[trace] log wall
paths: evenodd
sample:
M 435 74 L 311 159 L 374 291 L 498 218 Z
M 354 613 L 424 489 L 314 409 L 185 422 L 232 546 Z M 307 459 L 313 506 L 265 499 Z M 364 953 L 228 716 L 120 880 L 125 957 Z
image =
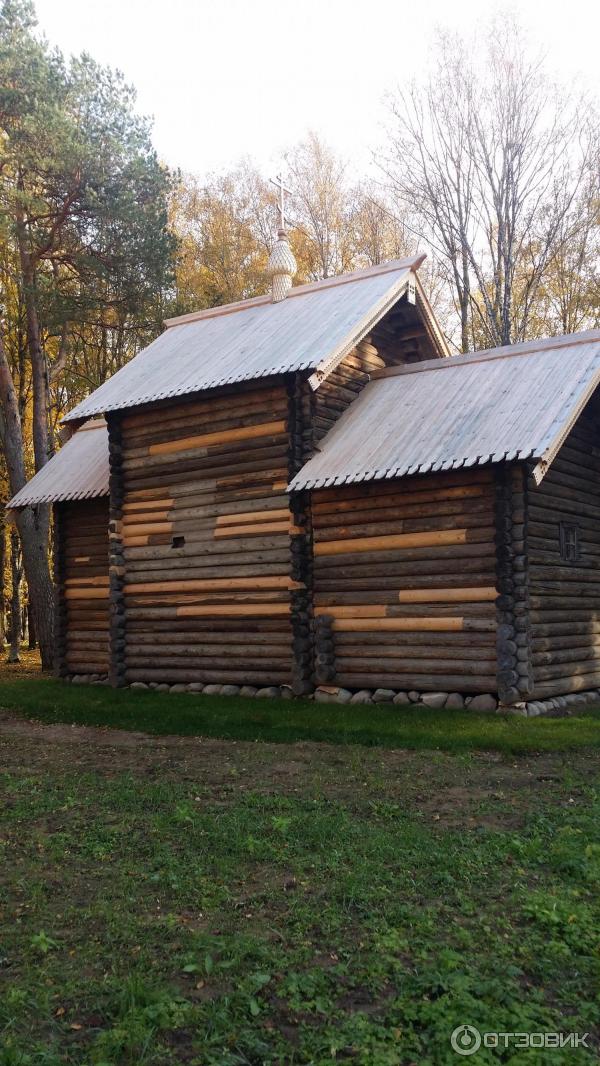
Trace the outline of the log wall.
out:
M 290 609 L 292 592 L 302 587 L 291 575 L 290 552 L 291 538 L 305 531 L 295 528 L 286 492 L 290 458 L 290 389 L 282 383 L 213 396 L 127 415 L 121 421 L 123 507 L 120 530 L 125 577 L 125 681 L 195 682 L 249 684 L 291 683 L 292 677 L 292 631 Z
M 356 689 L 380 687 L 425 691 L 495 692 L 497 688 L 496 633 L 496 556 L 494 514 L 495 489 L 491 470 L 481 469 L 319 490 L 312 493 L 317 680 Z
M 597 420 L 589 411 L 580 418 L 539 486 L 530 481 L 528 497 L 528 541 L 534 699 L 589 689 L 600 685 L 600 436 L 596 428 Z M 570 562 L 561 557 L 561 523 L 578 529 L 579 559 Z
M 336 367 L 320 385 L 314 394 L 314 408 L 312 418 L 313 441 L 317 442 L 322 439 L 367 383 L 372 372 L 385 367 L 385 362 L 378 354 L 377 348 L 368 340 L 364 340 Z
M 57 633 L 57 671 L 61 674 L 107 674 L 109 667 L 109 657 L 108 498 L 91 499 L 58 504 L 56 510 L 57 531 L 61 544 L 55 572 L 58 580 L 57 615 L 61 620 Z

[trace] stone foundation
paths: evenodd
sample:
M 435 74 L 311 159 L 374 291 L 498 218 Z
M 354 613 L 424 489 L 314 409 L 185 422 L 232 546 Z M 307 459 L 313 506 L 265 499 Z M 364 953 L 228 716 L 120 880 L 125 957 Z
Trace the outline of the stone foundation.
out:
M 600 703 L 600 690 L 595 689 L 580 693 L 554 697 L 543 700 L 505 705 L 499 702 L 495 694 L 465 695 L 459 693 L 403 691 L 381 688 L 353 691 L 335 686 L 322 685 L 303 697 L 317 702 L 353 705 L 373 705 L 390 704 L 398 706 L 413 706 L 452 710 L 466 709 L 479 713 L 493 713 L 532 717 L 540 716 L 561 717 L 570 715 L 593 703 Z M 193 683 L 189 684 L 147 683 L 138 681 L 127 686 L 133 691 L 150 690 L 165 693 L 169 692 L 212 695 L 291 699 L 295 698 L 291 685 L 275 685 L 265 687 Z M 73 684 L 85 684 L 108 685 L 109 681 L 105 674 L 70 675 L 64 679 Z

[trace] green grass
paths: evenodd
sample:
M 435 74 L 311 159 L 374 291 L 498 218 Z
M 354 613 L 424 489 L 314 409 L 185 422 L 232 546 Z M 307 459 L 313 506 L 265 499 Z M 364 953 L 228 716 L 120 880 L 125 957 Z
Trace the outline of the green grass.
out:
M 42 742 L 21 723 L 19 736 L 0 736 L 0 1066 L 322 1066 L 344 1062 L 367 1066 L 458 1066 L 448 1040 L 453 1027 L 467 1022 L 487 1031 L 578 1031 L 600 1034 L 600 838 L 599 757 L 594 753 L 519 758 L 374 749 L 158 740 L 119 748 L 89 734 L 81 743 L 67 730 Z M 157 723 L 160 710 L 181 728 L 201 715 L 203 726 L 217 714 L 190 701 L 56 688 L 51 683 L 26 689 L 46 702 L 43 717 L 52 718 L 63 694 L 62 720 L 96 717 L 111 710 L 111 722 Z M 581 1064 L 597 1061 L 594 1051 L 514 1052 L 481 1051 L 476 1063 Z M 241 706 L 231 704 L 231 728 L 240 728 Z M 286 706 L 252 713 L 270 715 L 293 713 Z M 302 719 L 314 730 L 317 717 Z
M 600 748 L 600 710 L 596 709 L 574 718 L 548 719 L 490 715 L 385 706 L 340 706 L 309 701 L 265 700 L 183 694 L 156 694 L 151 691 L 115 691 L 98 686 L 70 686 L 46 677 L 33 680 L 0 680 L 0 705 L 47 723 L 64 722 L 142 731 L 157 735 L 176 734 L 288 743 L 303 740 L 416 749 L 437 749 L 450 751 L 495 750 L 504 752 L 557 751 L 587 747 Z

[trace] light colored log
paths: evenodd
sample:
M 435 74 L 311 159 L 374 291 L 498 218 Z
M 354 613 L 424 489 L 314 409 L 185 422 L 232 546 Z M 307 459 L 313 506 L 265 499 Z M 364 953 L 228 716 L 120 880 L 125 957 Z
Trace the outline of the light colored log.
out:
M 108 588 L 65 588 L 64 595 L 67 600 L 80 600 L 103 599 L 108 600 Z
M 314 546 L 314 551 L 317 556 L 389 550 L 416 547 L 425 547 L 439 545 L 461 544 L 466 542 L 467 530 L 463 529 L 434 531 L 419 533 L 400 534 L 317 542 Z
M 158 444 L 150 445 L 148 451 L 149 455 L 172 454 L 188 449 L 208 445 L 230 442 L 237 442 L 285 432 L 287 423 L 283 420 L 279 420 L 252 426 L 241 427 L 193 436 Z
M 232 512 L 219 515 L 216 520 L 216 526 L 240 525 L 263 522 L 267 521 L 271 522 L 280 520 L 285 522 L 289 520 L 290 514 L 289 507 L 275 509 L 267 509 L 257 512 Z
M 403 590 L 398 593 L 398 599 L 400 603 L 407 602 L 421 603 L 432 602 L 480 602 L 493 601 L 498 597 L 497 589 L 491 587 L 473 588 L 417 589 Z
M 258 536 L 267 533 L 286 533 L 291 534 L 304 532 L 303 530 L 289 522 L 289 513 L 286 521 L 280 522 L 273 522 L 265 521 L 261 524 L 257 523 L 248 525 L 223 526 L 214 530 L 214 537 L 218 538 L 248 536 Z

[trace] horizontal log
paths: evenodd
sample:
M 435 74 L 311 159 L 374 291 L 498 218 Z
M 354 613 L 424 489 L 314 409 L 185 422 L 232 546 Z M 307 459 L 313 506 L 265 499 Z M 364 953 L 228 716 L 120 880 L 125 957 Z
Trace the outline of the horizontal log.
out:
M 168 571 L 173 580 L 180 579 L 187 580 L 192 579 L 225 578 L 229 575 L 236 577 L 286 576 L 289 572 L 289 558 L 285 562 L 265 563 L 257 563 L 246 565 L 232 564 L 232 557 L 227 555 L 225 566 L 194 565 L 195 560 L 169 559 L 168 564 Z M 153 582 L 161 579 L 165 572 L 164 561 L 127 561 L 127 577 L 132 582 Z M 195 561 L 200 564 L 201 560 Z
M 164 683 L 210 683 L 253 684 L 263 686 L 274 684 L 285 684 L 291 682 L 291 669 L 284 670 L 268 667 L 261 671 L 255 669 L 243 670 L 206 669 L 165 667 L 165 669 L 145 667 L 141 669 L 137 668 L 126 669 L 125 678 L 127 682 L 140 681 L 156 681 Z
M 584 691 L 595 688 L 600 687 L 600 669 L 598 671 L 580 675 L 575 677 L 567 675 L 546 680 L 534 680 L 534 687 L 531 699 L 542 699 L 546 697 Z
M 497 688 L 496 674 L 492 673 L 478 677 L 468 676 L 462 673 L 426 675 L 409 672 L 385 675 L 385 687 L 407 690 L 415 689 L 419 691 L 440 691 L 476 693 L 494 693 Z M 351 689 L 359 689 L 373 687 L 373 675 L 355 672 L 340 672 L 336 671 L 335 684 Z
M 428 518 L 402 519 L 386 522 L 374 519 L 366 525 L 350 525 L 338 526 L 325 529 L 314 528 L 314 541 L 319 544 L 337 540 L 406 533 L 419 533 L 459 529 L 465 527 L 473 534 L 484 528 L 489 530 L 490 540 L 493 536 L 491 525 L 493 515 L 490 508 L 485 508 L 481 513 L 468 515 L 463 514 L 442 516 L 434 512 L 433 516 Z
M 460 501 L 468 499 L 493 498 L 491 485 L 473 484 L 434 489 L 423 488 L 416 491 L 408 489 L 388 493 L 382 497 L 382 504 L 384 508 L 441 503 L 456 500 Z M 361 499 L 359 495 L 350 499 L 339 499 L 334 494 L 329 500 L 320 503 L 315 500 L 312 505 L 313 516 L 316 524 L 323 524 L 328 518 L 347 513 L 356 514 L 365 511 L 373 513 L 373 500 L 371 496 Z
M 481 648 L 495 647 L 495 632 L 485 632 L 444 631 L 442 636 L 436 636 L 434 632 L 424 632 L 404 631 L 400 638 L 395 631 L 364 632 L 358 635 L 353 632 L 341 632 L 338 627 L 335 637 L 335 649 L 342 649 L 348 646 L 355 649 L 357 654 L 364 654 L 366 648 L 376 644 L 381 650 L 387 646 L 407 648 L 411 655 L 421 654 L 421 648 L 424 654 L 431 654 L 432 657 L 447 654 L 452 655 L 457 648 L 461 656 L 467 651 L 474 656 L 481 654 Z
M 484 658 L 471 659 L 455 655 L 446 659 L 418 657 L 411 657 L 404 655 L 378 655 L 374 648 L 371 656 L 359 656 L 353 657 L 336 653 L 335 660 L 336 673 L 359 672 L 384 676 L 390 673 L 406 673 L 415 672 L 433 674 L 450 672 L 471 675 L 494 674 L 496 670 L 496 656 Z
M 462 516 L 464 525 L 468 522 L 467 516 L 490 515 L 493 504 L 491 492 L 488 496 L 478 496 L 473 499 L 452 499 L 440 501 L 412 503 L 399 502 L 394 506 L 388 506 L 387 499 L 382 501 L 374 515 L 372 500 L 369 508 L 349 510 L 342 512 L 313 515 L 313 525 L 320 535 L 325 535 L 326 531 L 363 525 L 370 523 L 381 523 L 400 522 L 421 517 L 433 517 Z M 488 516 L 487 524 L 491 523 Z
M 231 389 L 219 396 L 215 393 L 205 394 L 200 399 L 179 398 L 173 399 L 163 408 L 153 404 L 151 413 L 147 411 L 127 414 L 122 420 L 122 431 L 124 439 L 131 439 L 137 435 L 153 432 L 165 425 L 178 426 L 182 420 L 191 419 L 195 423 L 204 416 L 212 420 L 224 415 L 228 417 L 238 417 L 241 412 L 254 409 L 264 414 L 266 408 L 270 410 L 280 404 L 283 411 L 287 406 L 287 397 L 285 388 L 281 383 L 277 385 L 267 385 L 262 381 L 260 388 L 256 388 L 256 382 L 251 390 L 242 393 L 239 383 L 235 387 L 235 393 Z
M 314 602 L 317 607 L 371 604 L 389 605 L 399 603 L 428 604 L 459 604 L 488 602 L 495 602 L 498 594 L 495 588 L 484 587 L 480 588 L 418 589 L 373 589 L 362 591 L 340 591 L 339 588 L 332 592 L 320 591 L 320 586 L 316 586 L 319 590 L 314 592 Z
M 269 604 L 216 604 L 204 606 L 181 606 L 176 608 L 176 617 L 204 617 L 212 615 L 247 616 L 271 616 L 280 615 L 289 616 L 289 603 L 271 603 Z
M 399 549 L 414 547 L 424 547 L 445 544 L 458 544 L 466 542 L 468 530 L 464 529 L 457 530 L 376 536 L 364 538 L 345 539 L 315 543 L 314 550 L 316 556 Z
M 173 454 L 191 448 L 229 442 L 241 442 L 265 436 L 286 433 L 286 420 L 278 420 L 254 425 L 242 426 L 205 433 L 163 443 L 149 445 L 149 455 L 158 455 Z
M 66 600 L 108 600 L 109 591 L 108 588 L 89 588 L 66 588 L 63 593 Z
M 172 656 L 163 650 L 155 655 L 140 655 L 134 650 L 128 648 L 126 654 L 126 670 L 137 668 L 175 668 L 185 670 L 191 669 L 212 671 L 213 676 L 218 670 L 228 675 L 232 670 L 242 672 L 246 670 L 253 672 L 262 669 L 264 673 L 271 675 L 275 672 L 286 677 L 291 667 L 291 656 L 270 659 L 263 664 L 260 660 L 254 658 L 250 650 L 240 656 L 230 655 L 224 657 L 216 655 L 204 657 L 197 655 L 185 657 Z
M 289 576 L 260 577 L 252 575 L 248 577 L 233 577 L 210 579 L 174 580 L 139 583 L 126 583 L 124 589 L 125 595 L 134 595 L 142 593 L 152 593 L 211 590 L 246 589 L 301 589 L 305 587 L 302 583 L 294 581 Z
M 573 621 L 568 613 L 566 620 L 558 619 L 552 620 L 541 623 L 536 618 L 532 618 L 532 631 L 536 640 L 540 637 L 548 637 L 553 641 L 560 641 L 565 637 L 585 634 L 594 635 L 600 632 L 600 620 L 596 621 L 593 616 L 588 616 L 582 621 Z
M 392 493 L 396 493 L 409 485 L 409 479 L 390 479 L 385 481 L 367 482 L 338 487 L 313 490 L 312 497 L 315 504 L 320 504 L 332 499 L 338 500 L 374 496 L 379 498 Z M 410 478 L 410 491 L 416 491 L 424 487 L 427 491 L 438 489 L 445 490 L 457 485 L 476 484 L 492 484 L 492 476 L 489 470 L 484 468 L 474 468 L 453 473 L 418 475 Z
M 550 651 L 534 651 L 532 654 L 532 660 L 535 667 L 554 666 L 558 664 L 573 663 L 586 663 L 590 660 L 596 659 L 600 662 L 600 641 L 593 645 L 589 645 L 585 647 L 579 647 L 567 649 L 560 648 L 556 648 Z
M 142 433 L 127 433 L 121 447 L 122 456 L 140 456 L 148 453 L 151 447 L 212 433 L 218 434 L 244 427 L 264 426 L 266 416 L 271 421 L 285 422 L 289 416 L 285 406 L 279 403 L 267 411 L 253 405 L 241 407 L 226 414 L 222 412 L 214 416 L 207 412 L 192 418 L 183 417 L 179 420 L 162 422 Z
M 361 618 L 347 617 L 335 618 L 333 627 L 336 632 L 375 632 L 379 631 L 398 632 L 437 632 L 456 631 L 495 632 L 496 624 L 494 620 L 458 617 L 423 617 L 415 616 L 402 618 L 378 617 Z
M 163 642 L 156 646 L 137 640 L 131 635 L 126 636 L 126 648 L 128 659 L 132 655 L 143 657 L 151 663 L 155 658 L 157 665 L 164 662 L 164 657 L 187 658 L 188 662 L 196 662 L 205 659 L 211 661 L 217 657 L 226 656 L 231 659 L 243 659 L 247 662 L 264 659 L 271 660 L 290 660 L 292 652 L 290 643 L 261 645 L 250 643 L 237 643 L 225 642 L 197 643 L 191 646 L 185 644 L 169 643 Z

